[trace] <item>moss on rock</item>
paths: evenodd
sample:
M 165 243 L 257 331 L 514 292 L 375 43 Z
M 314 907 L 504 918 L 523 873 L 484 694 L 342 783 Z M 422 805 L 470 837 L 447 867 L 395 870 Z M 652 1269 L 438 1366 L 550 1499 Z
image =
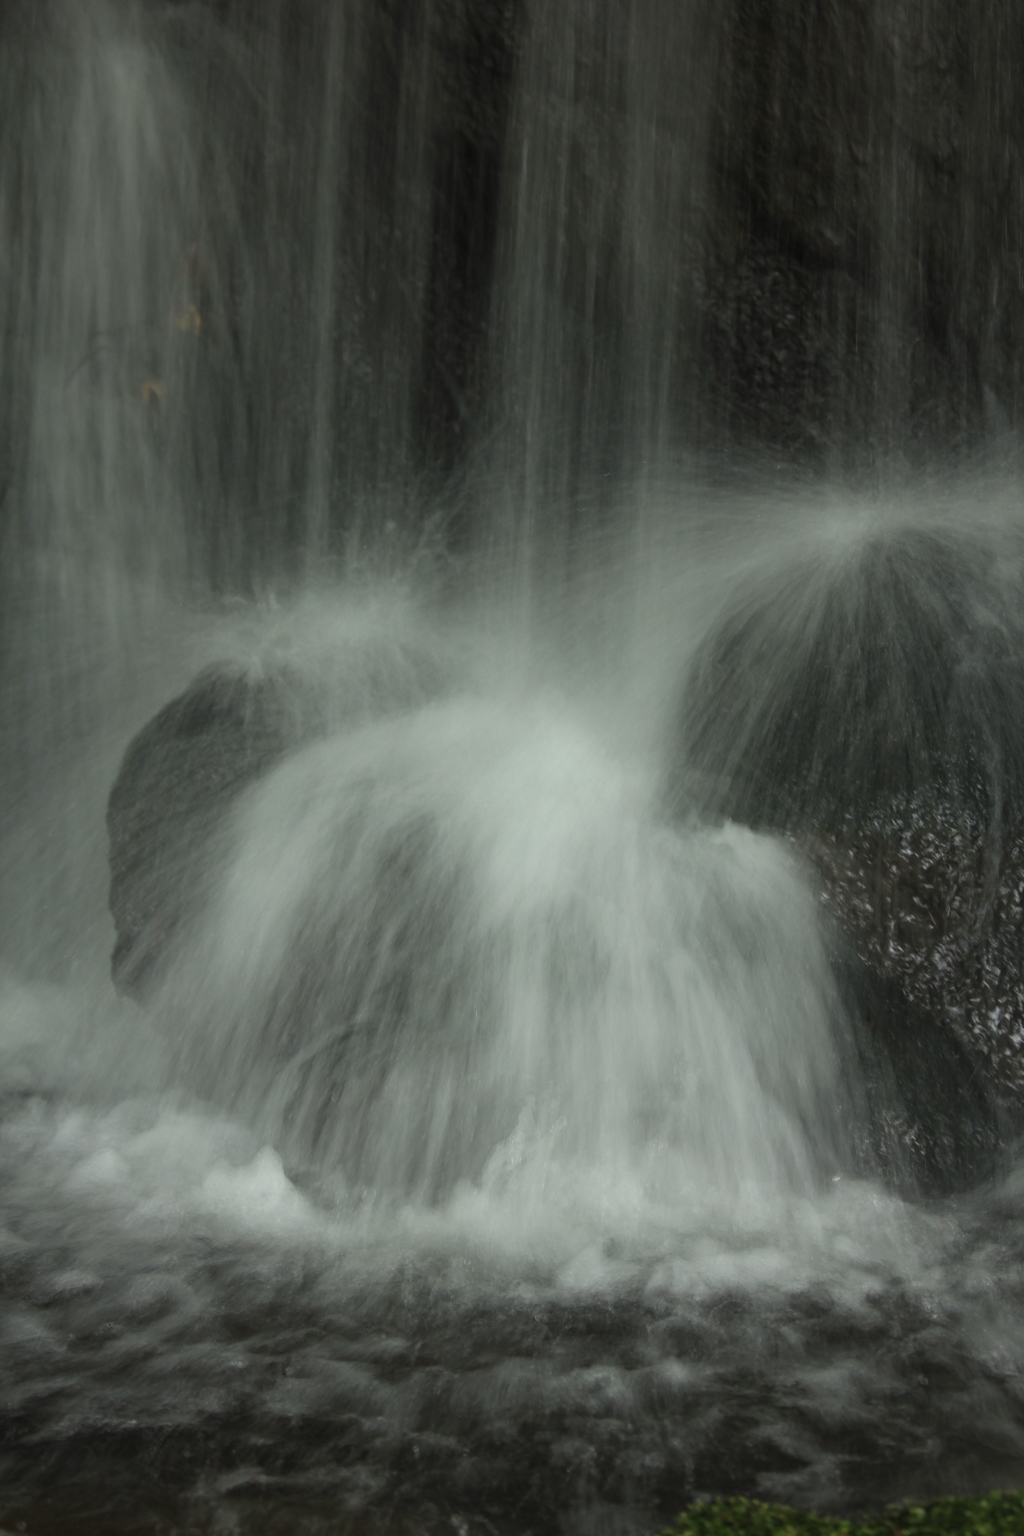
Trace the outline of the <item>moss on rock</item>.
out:
M 949 1498 L 921 1505 L 892 1506 L 883 1514 L 857 1522 L 745 1499 L 733 1499 L 691 1506 L 662 1536 L 1024 1536 L 1024 1492 L 997 1492 L 977 1499 Z

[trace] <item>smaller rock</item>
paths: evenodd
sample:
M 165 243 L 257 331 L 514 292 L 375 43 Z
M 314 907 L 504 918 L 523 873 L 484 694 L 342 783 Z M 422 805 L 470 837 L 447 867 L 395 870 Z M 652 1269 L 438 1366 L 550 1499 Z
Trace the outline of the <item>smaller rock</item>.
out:
M 154 981 L 183 920 L 198 905 L 217 827 L 235 796 L 285 754 L 295 719 L 284 700 L 298 680 L 286 674 L 253 678 L 240 671 L 212 668 L 196 678 L 186 691 L 163 708 L 131 741 L 109 798 L 107 820 L 110 845 L 110 904 L 117 935 L 111 962 L 117 988 L 137 997 L 145 994 Z
M 313 639 L 300 626 L 278 651 L 248 667 L 223 662 L 207 669 L 142 728 L 129 745 L 109 797 L 107 817 L 111 879 L 109 900 L 117 935 L 111 965 L 117 988 L 139 999 L 149 994 L 169 960 L 184 923 L 198 915 L 214 875 L 222 866 L 228 814 L 241 792 L 291 751 L 367 720 L 421 705 L 445 692 L 457 663 L 405 609 L 342 610 L 340 626 L 336 612 L 312 613 Z

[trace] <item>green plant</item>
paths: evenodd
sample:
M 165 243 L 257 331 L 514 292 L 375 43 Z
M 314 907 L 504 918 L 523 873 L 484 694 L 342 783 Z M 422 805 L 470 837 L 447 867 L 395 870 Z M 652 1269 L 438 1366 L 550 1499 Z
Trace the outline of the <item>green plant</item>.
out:
M 1024 1536 L 1024 1492 L 995 1493 L 976 1499 L 950 1498 L 923 1505 L 892 1506 L 883 1515 L 852 1521 L 744 1499 L 733 1499 L 691 1506 L 662 1536 Z

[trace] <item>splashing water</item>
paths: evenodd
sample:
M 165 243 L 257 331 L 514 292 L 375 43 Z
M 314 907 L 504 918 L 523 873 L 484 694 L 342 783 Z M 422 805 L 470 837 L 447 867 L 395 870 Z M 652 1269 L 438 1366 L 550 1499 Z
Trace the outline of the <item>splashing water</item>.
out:
M 443 698 L 396 706 L 394 673 L 348 726 L 297 750 L 242 794 L 210 848 L 200 902 L 149 1005 L 116 1004 L 96 962 L 58 985 L 7 978 L 0 1003 L 3 1122 L 7 1509 L 46 1530 L 67 1497 L 111 1526 L 161 1519 L 209 1530 L 226 1514 L 253 1529 L 320 1529 L 335 1518 L 460 1519 L 472 1530 L 651 1527 L 689 1496 L 740 1489 L 843 1507 L 1014 1475 L 1021 1269 L 1017 1182 L 969 1201 L 915 1209 L 857 1171 L 862 1090 L 812 887 L 786 846 L 738 827 L 670 827 L 659 818 L 646 752 L 625 753 L 590 691 L 494 683 L 493 636 L 466 617 Z M 432 620 L 342 592 L 295 610 L 198 625 L 185 656 L 306 657 L 307 675 L 340 681 L 398 624 L 436 648 Z M 100 937 L 82 923 L 83 952 Z
M 0 949 L 0 1520 L 25 1531 L 434 1531 L 640 1535 L 692 1498 L 741 1491 L 852 1510 L 891 1497 L 975 1489 L 1024 1477 L 1021 1172 L 971 1195 L 925 1203 L 897 1195 L 865 1150 L 865 1088 L 815 884 L 790 843 L 661 803 L 672 700 L 708 625 L 754 567 L 767 578 L 815 535 L 833 552 L 905 512 L 774 506 L 701 492 L 677 475 L 668 418 L 693 392 L 674 339 L 698 301 L 663 255 L 692 237 L 704 130 L 675 105 L 680 58 L 694 83 L 718 36 L 696 7 L 668 48 L 621 13 L 605 42 L 598 7 L 566 6 L 551 49 L 542 23 L 530 29 L 512 120 L 519 154 L 498 254 L 503 405 L 478 478 L 503 480 L 494 506 L 481 493 L 465 561 L 420 580 L 434 504 L 414 479 L 417 373 L 440 277 L 432 267 L 446 106 L 430 63 L 453 38 L 369 4 L 309 8 L 301 27 L 272 3 L 221 26 L 204 7 L 59 0 L 0 17 L 1 96 L 25 131 L 0 160 L 4 568 Z M 211 665 L 281 690 L 288 745 L 188 854 L 189 909 L 143 1006 L 113 992 L 104 811 L 126 747 L 157 711 Z M 635 217 L 599 250 L 620 205 L 584 150 L 612 139 L 602 93 L 623 90 L 617 165 Z M 560 188 L 567 155 L 587 216 L 579 226 Z M 386 86 L 395 121 L 381 134 L 367 105 Z M 578 533 L 588 496 L 601 513 L 601 539 Z M 599 325 L 602 366 L 573 377 Z M 539 526 L 560 497 L 573 504 L 553 536 Z M 550 108 L 567 82 L 581 93 L 572 115 Z M 456 380 L 446 387 L 460 423 L 471 417 Z
M 384 1194 L 431 1196 L 494 1165 L 500 1143 L 536 1140 L 599 1171 L 662 1189 L 707 1190 L 712 1199 L 747 1185 L 808 1190 L 815 1164 L 841 1145 L 841 1073 L 829 974 L 811 896 L 780 846 L 738 828 L 677 834 L 652 822 L 642 791 L 592 737 L 552 705 L 470 699 L 441 704 L 310 747 L 278 768 L 235 814 L 236 855 L 202 922 L 205 937 L 187 941 L 189 983 L 174 974 L 166 1007 L 192 1079 L 256 1118 L 278 1145 Z

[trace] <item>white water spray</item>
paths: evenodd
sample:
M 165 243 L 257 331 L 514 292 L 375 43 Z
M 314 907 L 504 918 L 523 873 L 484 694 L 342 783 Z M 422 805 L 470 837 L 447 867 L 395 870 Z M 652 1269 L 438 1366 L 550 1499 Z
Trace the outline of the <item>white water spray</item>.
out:
M 556 703 L 468 698 L 377 723 L 304 750 L 249 793 L 235 815 L 229 867 L 172 970 L 161 1005 L 183 1066 L 198 1090 L 229 1104 L 292 1156 L 388 1197 L 437 1198 L 461 1179 L 479 1180 L 518 1126 L 553 1156 L 632 1176 L 660 1200 L 726 1198 L 743 1187 L 806 1192 L 842 1156 L 849 1118 L 838 1010 L 810 890 L 780 845 L 742 830 L 675 832 L 652 818 L 646 785 L 610 757 L 596 737 Z

